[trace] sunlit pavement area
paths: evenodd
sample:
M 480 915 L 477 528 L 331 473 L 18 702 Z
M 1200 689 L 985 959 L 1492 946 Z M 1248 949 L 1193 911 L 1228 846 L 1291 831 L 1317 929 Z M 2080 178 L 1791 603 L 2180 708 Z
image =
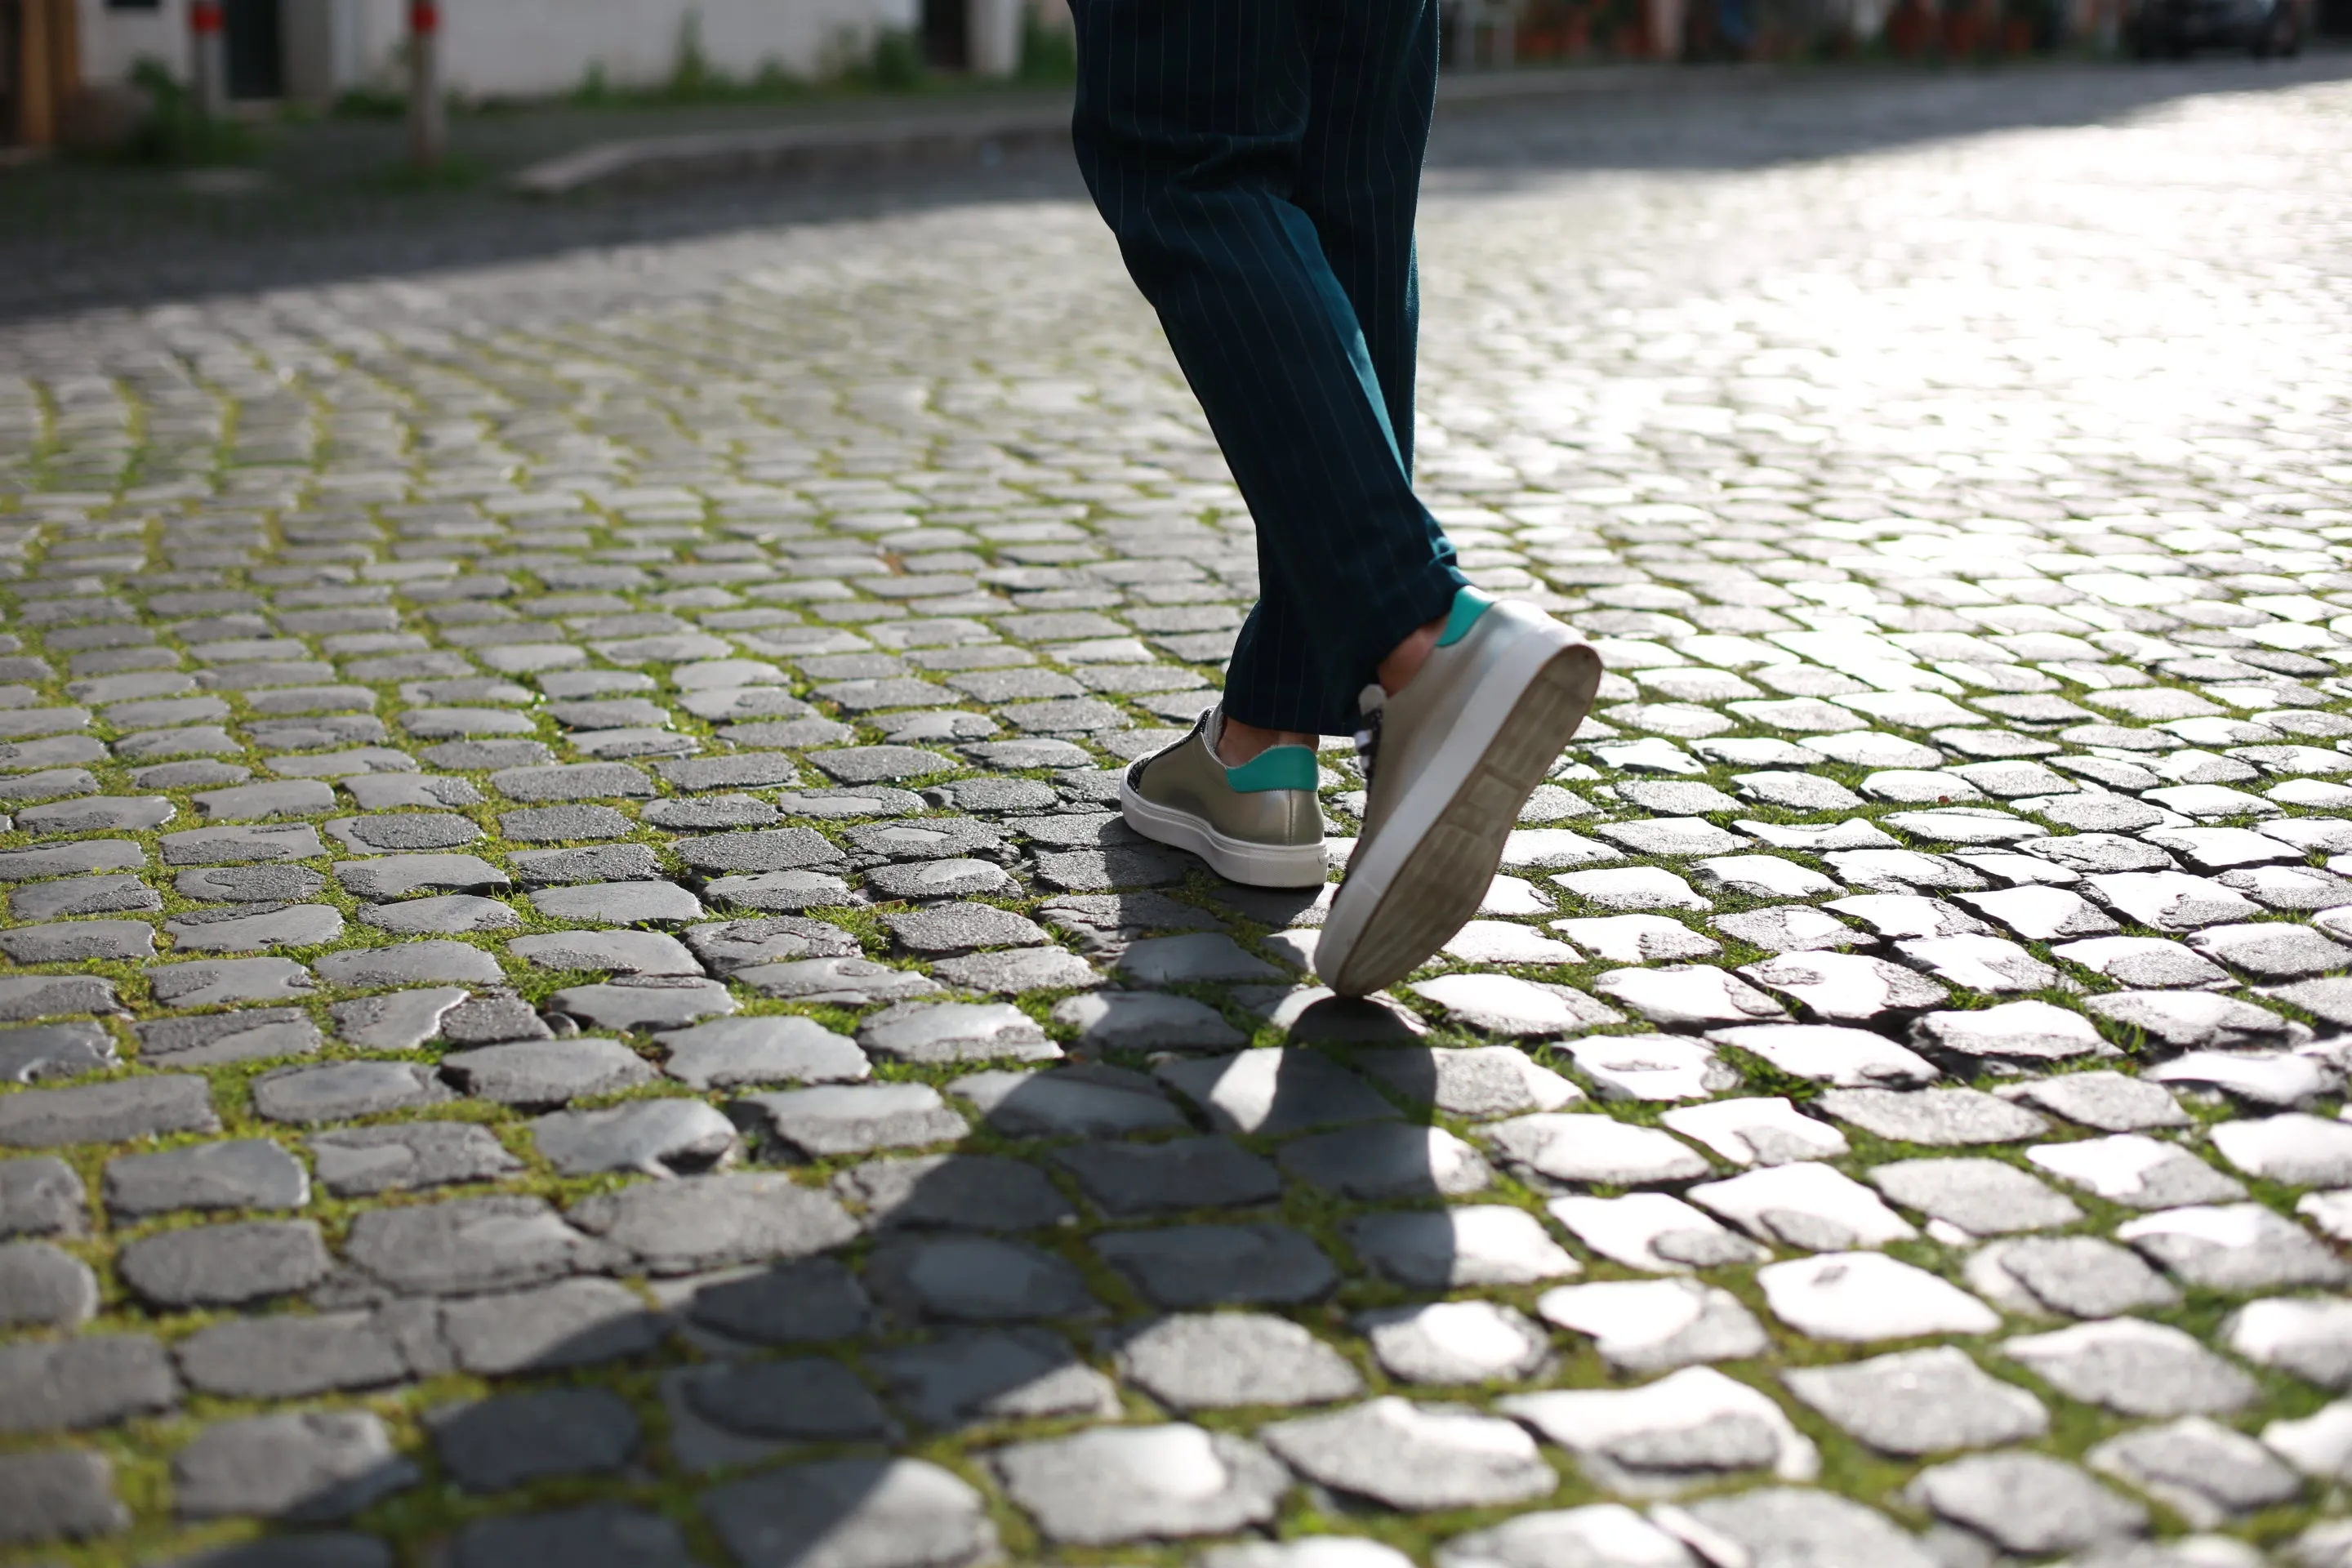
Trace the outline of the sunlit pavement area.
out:
M 168 212 L 63 297 L 19 268 L 0 329 L 0 550 L 6 551 L 0 1032 L 0 1562 L 288 1568 L 1206 1563 L 1216 1568 L 1980 1568 L 2009 1561 L 2187 1568 L 2352 1563 L 2351 1310 L 2352 743 L 2352 61 L 1868 76 L 1465 110 L 1441 123 L 1425 208 L 1421 481 L 1480 584 L 1548 605 L 1602 651 L 1602 703 L 1526 811 L 1481 916 L 1394 993 L 1348 1005 L 1311 987 L 1318 900 L 1232 887 L 1118 824 L 1118 773 L 1208 706 L 1256 577 L 1250 519 L 1066 160 L 536 208 L 457 201 L 411 225 L 210 227 Z M 1350 752 L 1322 754 L 1335 878 L 1362 798 Z M 65 268 L 70 236 L 6 241 Z

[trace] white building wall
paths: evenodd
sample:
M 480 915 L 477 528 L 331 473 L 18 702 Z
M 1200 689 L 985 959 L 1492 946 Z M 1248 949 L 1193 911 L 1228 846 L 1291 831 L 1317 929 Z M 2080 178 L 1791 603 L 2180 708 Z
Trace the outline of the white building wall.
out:
M 709 65 L 733 77 L 750 77 L 769 61 L 805 77 L 837 64 L 845 37 L 858 48 L 881 27 L 914 28 L 919 21 L 919 0 L 441 0 L 445 78 L 450 89 L 469 96 L 541 97 L 572 90 L 598 66 L 610 85 L 656 85 L 670 77 L 687 17 L 698 16 L 702 54 Z M 292 85 L 310 97 L 368 83 L 398 86 L 407 0 L 284 0 L 289 36 Z M 159 58 L 184 79 L 188 73 L 187 0 L 166 0 L 152 12 L 110 10 L 101 0 L 79 0 L 86 77 L 93 82 L 121 81 L 142 54 Z

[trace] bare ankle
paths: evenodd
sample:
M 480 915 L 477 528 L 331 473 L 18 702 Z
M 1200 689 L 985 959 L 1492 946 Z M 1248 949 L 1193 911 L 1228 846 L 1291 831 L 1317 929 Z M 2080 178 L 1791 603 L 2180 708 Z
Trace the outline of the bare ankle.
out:
M 1418 672 L 1436 646 L 1446 624 L 1446 617 L 1438 617 L 1418 627 L 1381 661 L 1376 672 L 1378 679 L 1384 691 L 1392 695 L 1403 689 Z
M 1223 717 L 1213 749 L 1221 763 L 1229 768 L 1242 766 L 1272 747 L 1283 745 L 1302 745 L 1313 749 L 1318 737 L 1299 732 L 1273 730 L 1248 724 L 1227 716 Z

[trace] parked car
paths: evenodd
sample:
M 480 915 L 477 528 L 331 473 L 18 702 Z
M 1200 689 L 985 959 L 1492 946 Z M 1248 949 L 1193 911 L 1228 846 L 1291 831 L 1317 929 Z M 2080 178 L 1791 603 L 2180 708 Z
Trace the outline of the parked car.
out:
M 2134 52 L 2139 58 L 2184 58 L 2200 47 L 2244 48 L 2256 58 L 2291 57 L 2300 53 L 2303 38 L 2302 21 L 2296 0 L 2141 0 L 2128 20 L 2128 37 Z

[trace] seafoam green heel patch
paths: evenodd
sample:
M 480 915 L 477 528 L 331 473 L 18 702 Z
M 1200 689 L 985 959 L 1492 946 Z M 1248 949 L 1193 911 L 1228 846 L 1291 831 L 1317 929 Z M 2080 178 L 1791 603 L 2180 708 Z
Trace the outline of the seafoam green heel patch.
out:
M 1241 766 L 1226 769 L 1228 784 L 1236 793 L 1249 794 L 1280 790 L 1317 790 L 1319 782 L 1314 751 L 1303 746 L 1274 746 Z
M 1448 647 L 1459 641 L 1470 632 L 1483 614 L 1496 602 L 1492 596 L 1474 587 L 1465 585 L 1457 591 L 1444 629 L 1438 639 L 1437 647 Z

